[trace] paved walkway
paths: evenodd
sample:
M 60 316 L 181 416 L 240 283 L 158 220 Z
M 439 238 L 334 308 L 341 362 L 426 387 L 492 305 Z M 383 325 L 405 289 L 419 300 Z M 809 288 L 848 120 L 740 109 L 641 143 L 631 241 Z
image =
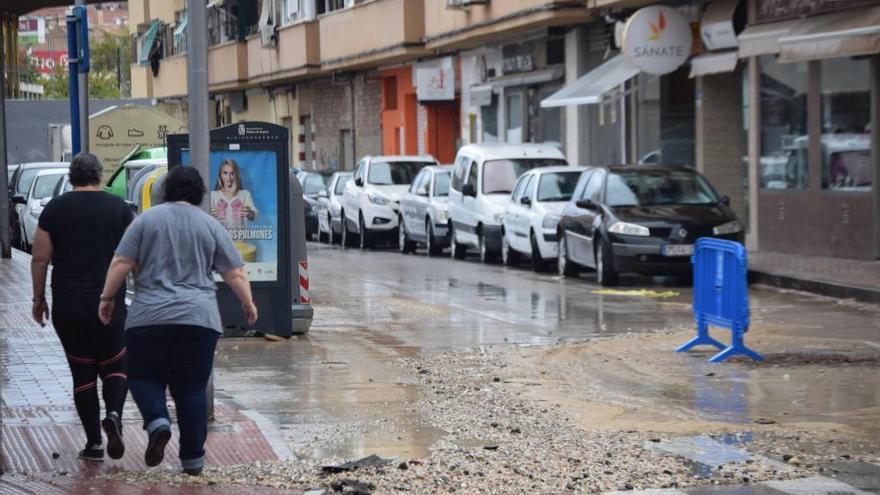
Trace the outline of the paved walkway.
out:
M 41 329 L 29 316 L 31 294 L 29 264 L 30 257 L 15 250 L 12 260 L 0 260 L 0 389 L 2 393 L 2 456 L 0 466 L 4 475 L 0 480 L 0 493 L 154 493 L 167 493 L 158 487 L 127 488 L 123 490 L 114 484 L 89 479 L 100 474 L 122 470 L 144 471 L 143 455 L 146 439 L 137 410 L 130 397 L 123 414 L 123 429 L 127 452 L 123 459 L 96 464 L 79 461 L 75 456 L 85 443 L 85 437 L 73 404 L 71 379 L 62 348 L 51 325 Z M 276 459 L 287 454 L 281 449 L 274 450 L 257 424 L 231 404 L 218 401 L 215 406 L 215 421 L 211 424 L 207 445 L 206 464 L 216 466 L 240 464 Z M 175 430 L 162 467 L 177 469 L 177 431 Z M 211 493 L 246 493 L 240 488 L 224 489 L 213 487 Z M 194 489 L 188 493 L 208 493 L 204 488 Z
M 804 255 L 799 255 L 760 251 L 749 253 L 749 268 L 755 281 L 781 287 L 817 293 L 834 297 L 851 298 L 869 302 L 880 303 L 880 261 L 867 261 Z

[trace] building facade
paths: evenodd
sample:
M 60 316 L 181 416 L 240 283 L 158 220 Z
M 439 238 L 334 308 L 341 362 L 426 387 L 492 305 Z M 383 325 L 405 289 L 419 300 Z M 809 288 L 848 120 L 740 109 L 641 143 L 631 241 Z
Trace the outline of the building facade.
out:
M 209 79 L 216 126 L 250 119 L 273 122 L 291 129 L 291 163 L 300 168 L 326 170 L 349 169 L 366 154 L 430 154 L 447 164 L 464 142 L 557 142 L 573 164 L 660 163 L 691 165 L 707 176 L 744 221 L 751 249 L 869 259 L 880 258 L 877 131 L 878 94 L 879 2 L 868 0 L 829 1 L 671 0 L 665 3 L 686 26 L 677 35 L 689 37 L 688 54 L 662 75 L 634 67 L 625 46 L 627 22 L 658 3 L 641 0 L 226 0 L 209 3 Z M 129 3 L 130 30 L 133 34 L 133 96 L 159 100 L 186 112 L 186 13 L 184 0 L 135 0 Z

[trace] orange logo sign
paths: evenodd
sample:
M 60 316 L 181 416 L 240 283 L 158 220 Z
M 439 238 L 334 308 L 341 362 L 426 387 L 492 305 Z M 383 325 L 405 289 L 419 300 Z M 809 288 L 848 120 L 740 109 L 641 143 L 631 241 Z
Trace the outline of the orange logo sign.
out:
M 650 28 L 652 33 L 649 37 L 649 39 L 654 41 L 658 41 L 666 27 L 666 20 L 664 15 L 661 10 L 659 13 L 659 18 L 657 24 L 649 21 Z

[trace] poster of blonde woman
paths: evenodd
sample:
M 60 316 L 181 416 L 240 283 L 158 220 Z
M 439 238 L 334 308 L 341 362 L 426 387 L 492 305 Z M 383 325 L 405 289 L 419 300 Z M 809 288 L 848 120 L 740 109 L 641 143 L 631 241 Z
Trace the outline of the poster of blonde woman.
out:
M 209 156 L 209 211 L 226 229 L 241 254 L 251 281 L 278 281 L 278 201 L 276 153 L 270 151 L 212 150 Z M 185 165 L 189 162 L 189 153 L 184 151 L 181 158 Z
M 224 159 L 219 167 L 214 188 L 210 194 L 210 213 L 229 230 L 240 229 L 246 229 L 249 221 L 254 221 L 259 214 L 250 192 L 243 188 L 240 169 L 236 161 L 232 159 Z

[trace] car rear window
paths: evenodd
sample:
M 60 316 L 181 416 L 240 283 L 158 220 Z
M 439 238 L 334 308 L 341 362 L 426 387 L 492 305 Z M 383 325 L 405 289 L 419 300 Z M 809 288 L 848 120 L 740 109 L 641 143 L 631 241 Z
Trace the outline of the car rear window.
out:
M 571 172 L 543 173 L 541 177 L 538 187 L 537 201 L 553 201 L 566 201 L 570 200 L 581 174 L 580 170 Z
M 340 176 L 336 183 L 335 190 L 335 194 L 343 194 L 345 185 L 351 180 L 351 174 L 346 174 L 348 175 Z
M 568 165 L 563 159 L 530 159 L 524 158 L 522 159 L 506 159 L 486 161 L 483 166 L 483 194 L 510 194 L 518 178 L 525 172 L 534 168 L 562 165 Z
M 440 172 L 435 174 L 434 185 L 434 197 L 444 196 L 448 196 L 450 187 L 450 172 Z
M 372 162 L 369 168 L 368 183 L 375 185 L 410 185 L 421 169 L 430 164 L 425 162 Z
M 652 170 L 650 171 L 637 171 L 618 173 L 610 173 L 607 179 L 605 204 L 609 206 L 638 206 L 715 204 L 719 201 L 717 196 L 706 180 L 702 176 L 691 172 L 672 170 Z
M 34 186 L 33 195 L 33 199 L 42 199 L 52 197 L 54 191 L 58 183 L 64 175 L 62 174 L 52 174 L 38 177 Z
M 27 195 L 33 182 L 36 175 L 41 169 L 34 168 L 28 169 L 22 171 L 19 177 L 16 193 L 17 194 Z
M 314 174 L 310 174 L 305 176 L 303 187 L 303 193 L 306 195 L 315 195 L 317 194 L 326 187 L 324 181 L 320 175 Z

